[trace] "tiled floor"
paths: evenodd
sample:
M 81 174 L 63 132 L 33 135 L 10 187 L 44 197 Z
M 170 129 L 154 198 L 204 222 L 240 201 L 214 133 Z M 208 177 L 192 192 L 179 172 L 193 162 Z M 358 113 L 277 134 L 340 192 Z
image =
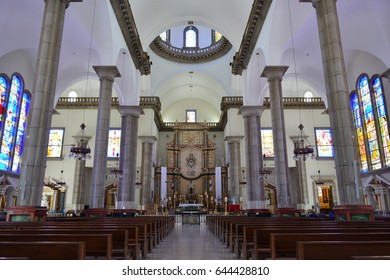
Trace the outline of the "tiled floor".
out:
M 148 254 L 145 260 L 230 260 L 235 259 L 235 255 L 228 250 L 226 246 L 221 242 L 209 231 L 204 223 L 198 224 L 186 224 L 176 223 L 175 228 L 161 243 Z

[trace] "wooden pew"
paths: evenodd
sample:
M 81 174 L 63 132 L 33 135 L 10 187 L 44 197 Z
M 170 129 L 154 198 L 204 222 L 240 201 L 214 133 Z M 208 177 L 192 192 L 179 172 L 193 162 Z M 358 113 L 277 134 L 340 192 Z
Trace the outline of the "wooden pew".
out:
M 389 232 L 390 228 L 364 228 L 364 229 L 357 227 L 334 227 L 330 228 L 326 227 L 301 227 L 284 227 L 286 228 L 277 227 L 271 228 L 273 227 L 258 229 L 254 229 L 254 247 L 252 255 L 252 259 L 269 258 L 271 257 L 270 238 L 272 233 L 329 233 L 340 233 L 344 232 L 349 233 L 362 233 L 375 231 L 376 232 Z
M 77 233 L 63 234 L 55 233 L 57 234 L 44 234 L 36 233 L 32 234 L 28 233 L 21 233 L 19 230 L 18 233 L 4 234 L 0 232 L 0 240 L 3 241 L 21 242 L 22 241 L 54 241 L 59 242 L 63 241 L 72 242 L 85 242 L 85 252 L 86 258 L 97 258 L 110 260 L 112 257 L 112 234 L 81 234 Z
M 286 258 L 292 258 L 296 259 L 296 253 L 297 245 L 296 245 L 298 241 L 368 241 L 372 240 L 383 241 L 390 241 L 390 232 L 366 232 L 362 233 L 350 232 L 341 232 L 337 233 L 333 232 L 331 233 L 271 233 L 270 241 L 271 245 L 271 259 Z
M 84 242 L 80 242 L 48 241 L 47 242 L 41 241 L 23 241 L 19 242 L 4 241 L 0 241 L 0 257 L 7 258 L 27 258 L 31 260 L 84 260 L 86 251 L 85 252 L 86 247 Z
M 127 259 L 134 259 L 135 252 L 132 252 L 128 245 L 129 241 L 128 235 L 128 231 L 124 229 L 97 228 L 93 229 L 89 228 L 85 229 L 79 228 L 80 229 L 61 227 L 53 228 L 37 227 L 33 227 L 31 226 L 27 228 L 15 229 L 2 229 L 0 234 L 32 234 L 30 235 L 39 234 L 110 234 L 112 237 L 112 258 Z
M 390 241 L 297 241 L 297 256 L 298 260 L 350 260 L 354 259 L 354 256 L 386 256 L 390 255 Z

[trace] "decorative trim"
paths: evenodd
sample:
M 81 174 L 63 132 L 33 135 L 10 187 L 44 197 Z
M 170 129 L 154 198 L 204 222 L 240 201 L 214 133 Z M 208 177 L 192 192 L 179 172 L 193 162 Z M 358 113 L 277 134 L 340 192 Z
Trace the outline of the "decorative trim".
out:
M 159 97 L 141 96 L 139 106 L 142 109 L 152 109 L 154 112 L 154 121 L 159 131 L 171 131 L 175 130 L 175 127 L 191 123 L 183 122 L 164 122 L 161 113 L 161 103 Z M 243 105 L 243 96 L 223 96 L 221 102 L 220 107 L 221 111 L 220 120 L 217 122 L 202 122 L 192 123 L 193 124 L 203 124 L 209 131 L 223 131 L 227 122 L 227 111 L 233 108 L 240 109 Z M 99 97 L 60 97 L 55 108 L 56 109 L 98 109 Z M 325 105 L 320 97 L 315 97 L 308 99 L 307 98 L 283 97 L 283 103 L 284 109 L 325 109 Z M 117 97 L 111 97 L 111 107 L 119 109 L 120 105 Z M 262 106 L 265 109 L 270 109 L 270 102 L 269 97 L 265 97 Z
M 149 61 L 149 57 L 147 53 L 143 51 L 142 45 L 140 39 L 130 5 L 128 0 L 110 0 L 111 4 L 119 25 L 128 48 L 134 64 L 136 68 L 140 71 L 141 75 L 149 75 L 151 72 L 151 62 Z
M 203 48 L 179 48 L 175 47 L 168 43 L 162 40 L 160 36 L 157 36 L 150 45 L 150 47 L 155 53 L 161 57 L 174 62 L 181 63 L 191 64 L 208 62 L 219 58 L 223 56 L 229 52 L 232 47 L 231 43 L 223 36 L 218 42 L 214 43 L 207 47 Z
M 232 75 L 242 75 L 243 70 L 247 68 L 249 62 L 254 49 L 261 31 L 272 2 L 272 0 L 254 0 L 252 7 L 243 37 L 240 47 L 239 51 L 235 55 L 231 64 L 232 68 Z

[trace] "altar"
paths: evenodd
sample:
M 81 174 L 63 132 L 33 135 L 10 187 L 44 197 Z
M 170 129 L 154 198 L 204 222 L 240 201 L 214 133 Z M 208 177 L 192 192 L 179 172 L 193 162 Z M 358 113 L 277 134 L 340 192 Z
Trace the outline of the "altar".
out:
M 182 224 L 200 224 L 200 213 L 203 209 L 204 205 L 202 204 L 184 204 L 182 203 L 178 205 L 181 212 L 182 220 Z

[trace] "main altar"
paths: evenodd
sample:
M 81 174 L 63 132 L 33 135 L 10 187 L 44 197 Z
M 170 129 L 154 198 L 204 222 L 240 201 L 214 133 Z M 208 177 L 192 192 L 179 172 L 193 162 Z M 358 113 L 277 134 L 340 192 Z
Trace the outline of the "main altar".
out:
M 200 212 L 212 211 L 216 208 L 218 201 L 216 190 L 216 176 L 215 172 L 216 164 L 215 156 L 216 150 L 216 144 L 209 138 L 209 128 L 206 123 L 179 123 L 174 128 L 174 132 L 173 139 L 166 144 L 167 157 L 166 168 L 166 184 L 155 185 L 155 193 L 158 198 L 163 194 L 166 194 L 166 209 L 174 209 L 177 213 L 179 210 L 179 205 L 202 205 Z M 222 167 L 221 187 L 220 196 L 224 195 L 227 191 L 227 167 Z M 158 165 L 155 170 L 155 177 L 159 179 L 161 170 Z

